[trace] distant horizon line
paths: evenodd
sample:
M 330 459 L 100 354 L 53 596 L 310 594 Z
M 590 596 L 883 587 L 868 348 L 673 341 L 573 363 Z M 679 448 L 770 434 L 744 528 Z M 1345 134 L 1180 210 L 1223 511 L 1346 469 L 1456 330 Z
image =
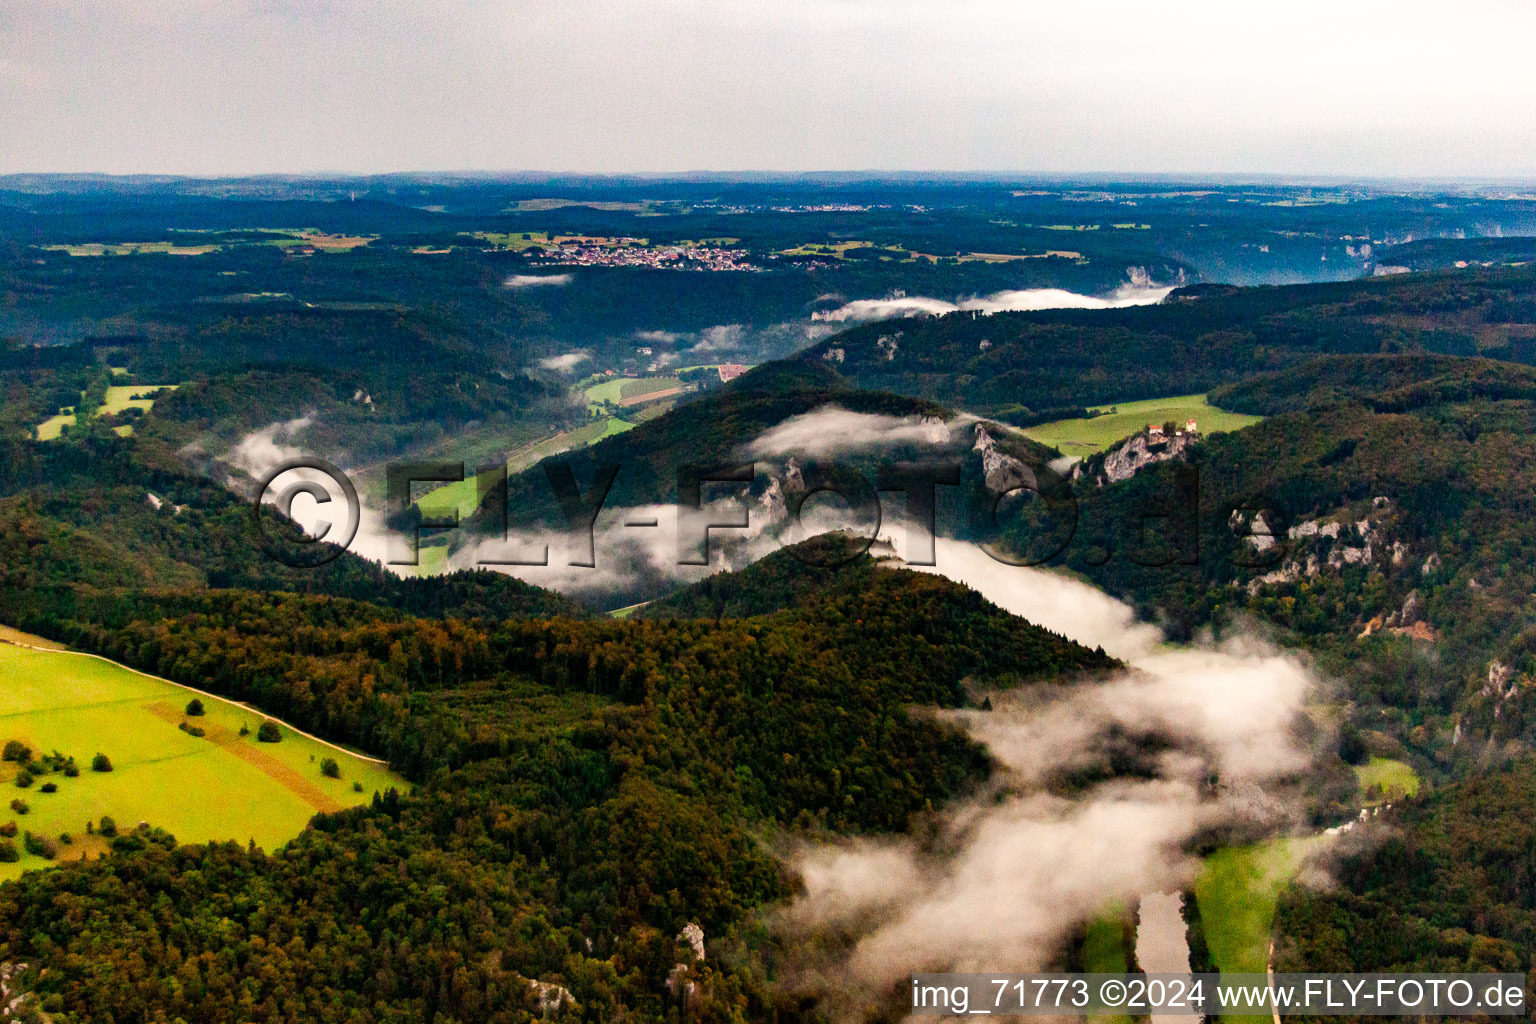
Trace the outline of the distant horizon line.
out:
M 154 183 L 240 181 L 368 181 L 384 179 L 457 179 L 479 181 L 537 182 L 541 181 L 734 182 L 834 181 L 856 183 L 990 182 L 1093 182 L 1106 184 L 1152 182 L 1316 186 L 1388 184 L 1518 186 L 1536 185 L 1536 172 L 1462 175 L 1317 172 L 1088 171 L 961 170 L 868 168 L 847 170 L 745 170 L 599 171 L 526 169 L 512 170 L 453 169 L 378 171 L 261 171 L 226 173 L 66 171 L 0 171 L 0 182 L 28 179 Z

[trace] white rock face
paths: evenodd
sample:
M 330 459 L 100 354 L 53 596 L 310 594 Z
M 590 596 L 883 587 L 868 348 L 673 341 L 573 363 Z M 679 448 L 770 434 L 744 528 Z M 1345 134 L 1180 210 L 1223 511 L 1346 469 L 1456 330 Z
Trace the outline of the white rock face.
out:
M 19 1019 L 29 1000 L 29 996 L 20 990 L 17 979 L 29 966 L 25 963 L 0 962 L 0 1016 L 6 1020 Z
M 556 984 L 537 980 L 529 980 L 528 984 L 535 994 L 538 1004 L 540 1015 L 547 1017 L 560 1012 L 575 1001 L 569 990 Z
M 1022 486 L 1033 488 L 1037 486 L 1035 474 L 1031 468 L 1019 460 L 999 450 L 995 440 L 979 422 L 975 427 L 975 440 L 971 450 L 980 453 L 986 485 L 994 494 L 1000 494 Z
M 705 957 L 705 935 L 702 927 L 690 921 L 682 930 L 677 937 L 678 942 L 687 944 L 693 952 L 695 959 L 702 961 Z
M 1314 519 L 1292 527 L 1289 531 L 1290 537 L 1295 538 L 1318 536 L 1336 539 L 1340 534 L 1341 524 L 1337 522 L 1320 523 Z
M 1198 440 L 1198 435 L 1180 431 L 1170 437 L 1150 435 L 1144 432 L 1136 434 L 1108 452 L 1104 460 L 1102 474 L 1106 482 L 1118 482 L 1130 478 L 1148 466 L 1182 456 L 1186 449 Z
M 1495 658 L 1490 664 L 1485 685 L 1480 689 L 1480 695 L 1486 697 L 1498 697 L 1501 701 L 1509 699 L 1514 693 L 1516 688 L 1513 683 L 1514 677 L 1514 670 Z

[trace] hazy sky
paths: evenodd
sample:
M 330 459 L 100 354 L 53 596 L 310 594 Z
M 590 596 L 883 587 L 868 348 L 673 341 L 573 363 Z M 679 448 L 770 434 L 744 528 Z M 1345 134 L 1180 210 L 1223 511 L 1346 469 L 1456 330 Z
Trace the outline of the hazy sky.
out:
M 374 0 L 359 2 L 246 0 L 0 0 L 0 171 L 77 171 L 227 174 L 256 172 L 532 169 L 599 171 L 873 169 L 1457 175 L 1536 175 L 1536 4 L 1521 0 L 1121 2 L 994 0 Z

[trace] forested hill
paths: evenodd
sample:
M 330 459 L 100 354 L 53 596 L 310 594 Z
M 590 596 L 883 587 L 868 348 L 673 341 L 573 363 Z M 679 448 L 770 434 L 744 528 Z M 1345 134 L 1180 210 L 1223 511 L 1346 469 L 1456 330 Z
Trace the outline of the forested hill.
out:
M 1313 655 L 1337 705 L 1341 754 L 1355 762 L 1381 756 L 1407 762 L 1423 777 L 1426 794 L 1371 819 L 1367 843 L 1338 864 L 1336 888 L 1321 892 L 1298 886 L 1283 899 L 1277 919 L 1277 970 L 1522 970 L 1529 967 L 1536 926 L 1532 913 L 1531 751 L 1536 740 L 1536 370 L 1499 361 L 1419 355 L 1373 355 L 1318 358 L 1218 390 L 1213 401 L 1270 417 L 1243 430 L 1206 438 L 1177 460 L 1154 465 L 1119 483 L 1075 482 L 1081 517 L 1062 561 L 1184 637 L 1211 625 L 1263 634 Z M 1048 523 L 1025 516 L 1012 529 L 1016 545 L 1026 546 Z M 1177 487 L 1198 471 L 1198 499 L 1181 502 Z M 1341 809 L 1315 826 L 1339 825 Z
M 1336 869 L 1340 884 L 1326 892 L 1295 886 L 1277 907 L 1276 971 L 1368 972 L 1387 971 L 1528 972 L 1536 942 L 1536 821 L 1530 810 L 1536 803 L 1536 763 L 1527 756 L 1505 770 L 1474 776 L 1401 807 L 1394 828 L 1378 842 L 1345 856 Z
M 881 565 L 863 551 L 864 541 L 844 534 L 826 534 L 770 555 L 739 572 L 718 574 L 637 610 L 636 616 L 655 620 L 744 618 L 774 613 L 824 629 L 829 642 L 849 649 L 859 661 L 897 656 L 923 671 L 946 672 L 993 683 L 1013 680 L 995 678 L 996 660 L 1003 657 L 1018 679 L 1056 678 L 1080 672 L 1105 672 L 1118 664 L 1101 649 L 1091 650 L 1000 610 L 970 588 L 937 575 Z M 943 668 L 931 661 L 936 654 L 948 662 Z
M 874 558 L 867 553 L 868 541 L 841 533 L 826 533 L 774 553 L 737 572 L 720 572 L 702 581 L 681 588 L 636 610 L 634 616 L 652 619 L 685 618 L 743 618 L 813 605 L 833 595 L 865 587 L 879 570 Z
M 133 441 L 104 433 L 67 445 L 21 441 L 0 444 L 0 599 L 13 615 L 48 616 L 46 596 L 80 588 L 238 588 L 297 591 L 363 600 L 411 614 L 496 619 L 525 615 L 582 617 L 591 613 L 577 602 L 496 572 L 463 572 L 435 578 L 401 578 L 380 565 L 344 551 L 325 566 L 293 569 L 274 558 L 254 524 L 251 504 L 210 480 L 138 463 Z
M 908 708 L 965 704 L 970 680 L 1015 681 L 1041 677 L 1043 652 L 1070 682 L 1109 659 L 1038 631 L 942 579 L 881 570 L 889 599 L 875 602 L 876 621 L 854 603 L 820 602 L 813 617 L 787 611 L 744 619 L 644 621 L 509 620 L 495 624 L 413 619 L 337 598 L 235 590 L 81 595 L 52 618 L 47 632 L 135 666 L 264 707 L 320 734 L 388 757 L 416 786 L 354 811 L 318 816 L 310 829 L 276 855 L 229 845 L 176 847 L 167 836 L 134 833 L 103 859 L 28 874 L 0 889 L 0 959 L 31 964 L 21 979 L 59 1023 L 178 1018 L 214 1023 L 259 1019 L 372 1024 L 410 1020 L 524 1022 L 537 1012 L 527 978 L 565 987 L 573 999 L 561 1019 L 677 1020 L 679 979 L 692 985 L 690 1020 L 817 1020 L 815 1008 L 773 993 L 768 943 L 755 910 L 795 885 L 755 836 L 903 830 L 988 775 L 988 756 L 949 724 Z M 708 944 L 700 960 L 676 937 L 687 923 L 702 925 Z
M 1357 402 L 1379 412 L 1405 412 L 1459 402 L 1528 400 L 1536 398 L 1536 368 L 1487 359 L 1426 355 L 1325 357 L 1299 364 L 1287 370 L 1261 374 L 1216 389 L 1211 395 L 1212 402 L 1224 408 L 1259 415 L 1325 408 L 1342 403 Z
M 1038 410 L 1205 391 L 1262 370 L 1278 369 L 1323 354 L 1411 352 L 1488 356 L 1522 362 L 1536 362 L 1536 266 L 1392 276 L 1336 283 L 1244 288 L 1205 286 L 1179 289 L 1158 305 L 1113 309 L 995 313 L 987 316 L 967 312 L 862 325 L 822 341 L 799 358 L 832 366 L 856 387 L 917 396 L 979 413 L 998 414 L 1021 407 Z
M 1183 638 L 1212 623 L 1231 626 L 1255 618 L 1288 643 L 1311 647 L 1347 685 L 1352 715 L 1378 753 L 1411 758 L 1425 771 L 1454 775 L 1536 741 L 1536 508 L 1536 372 L 1496 361 L 1376 356 L 1330 358 L 1231 389 L 1222 400 L 1279 413 L 1242 431 L 1209 437 L 1179 460 L 1153 465 L 1125 481 L 1102 487 L 1085 478 L 1075 483 L 1080 512 L 1076 534 L 1058 558 Z M 1009 530 L 1016 547 L 1037 543 L 1052 524 L 1025 514 Z M 1175 496 L 1192 469 L 1198 473 L 1198 502 L 1179 502 Z
M 752 460 L 745 447 L 769 429 L 797 416 L 828 408 L 907 420 L 951 420 L 955 413 L 936 403 L 902 395 L 858 390 L 827 365 L 790 360 L 765 364 L 706 396 L 599 443 L 546 460 L 568 465 L 584 489 L 602 466 L 619 466 L 606 508 L 677 501 L 677 473 L 683 466 L 728 466 Z M 560 522 L 560 514 L 542 464 L 510 478 L 508 502 L 515 515 L 534 521 Z M 855 444 L 833 458 L 843 469 L 874 472 L 878 461 L 935 457 L 934 445 L 888 444 L 872 455 Z M 1016 434 L 994 427 L 1002 450 L 1035 466 L 1042 465 L 1057 453 Z M 957 432 L 949 456 L 970 450 L 971 435 Z M 979 460 L 972 458 L 965 471 L 971 484 L 979 474 Z M 841 438 L 835 435 L 816 439 L 834 449 Z M 805 463 L 805 453 L 788 453 Z

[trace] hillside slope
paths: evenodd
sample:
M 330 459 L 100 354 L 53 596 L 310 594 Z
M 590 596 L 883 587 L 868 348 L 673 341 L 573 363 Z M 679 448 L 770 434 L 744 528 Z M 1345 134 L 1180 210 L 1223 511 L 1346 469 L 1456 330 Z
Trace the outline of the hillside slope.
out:
M 1039 631 L 941 579 L 880 570 L 889 597 L 877 623 L 852 604 L 818 600 L 813 618 L 789 610 L 736 621 L 592 621 L 513 619 L 493 625 L 392 618 L 367 605 L 326 597 L 234 591 L 88 597 L 53 619 L 51 633 L 129 664 L 279 712 L 321 735 L 384 755 L 416 785 L 409 795 L 390 793 L 366 808 L 318 816 L 304 834 L 275 855 L 234 845 L 178 846 L 164 834 L 136 834 L 105 858 L 30 874 L 0 889 L 0 959 L 29 963 L 20 980 L 61 1023 L 163 1016 L 217 1022 L 273 1017 L 325 1022 L 471 1019 L 513 1024 L 537 1010 L 529 978 L 567 989 L 572 1020 L 592 1008 L 640 1022 L 675 1019 L 677 977 L 695 985 L 690 1012 L 705 1020 L 814 1020 L 817 1011 L 771 989 L 755 912 L 796 885 L 757 837 L 907 830 L 990 773 L 988 755 L 947 721 L 908 709 L 963 704 L 969 679 L 1039 679 L 1044 658 L 1056 667 L 1055 681 L 1089 680 L 1109 659 Z M 699 960 L 678 937 L 691 924 L 711 942 Z
M 820 342 L 800 358 L 833 367 L 855 387 L 917 396 L 983 413 L 1080 406 L 1203 391 L 1251 374 L 1327 354 L 1410 352 L 1491 356 L 1523 362 L 1536 362 L 1536 305 L 1530 297 L 1536 266 L 1395 276 L 1338 283 L 1246 288 L 1206 285 L 1177 290 L 1159 305 L 1103 310 L 1063 310 L 909 318 L 860 326 Z

